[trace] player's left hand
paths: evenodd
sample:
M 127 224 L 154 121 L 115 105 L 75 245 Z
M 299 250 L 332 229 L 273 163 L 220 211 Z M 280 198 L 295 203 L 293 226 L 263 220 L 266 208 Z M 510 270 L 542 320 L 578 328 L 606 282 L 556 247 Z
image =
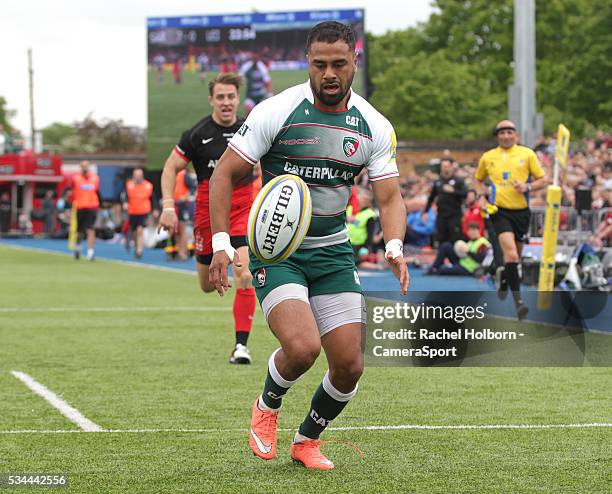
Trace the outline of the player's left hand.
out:
M 453 186 L 449 184 L 445 184 L 442 186 L 442 190 L 447 193 L 453 193 L 455 190 Z
M 410 277 L 408 269 L 403 255 L 400 255 L 392 259 L 392 253 L 388 252 L 386 258 L 386 260 L 389 264 L 394 274 L 398 278 L 400 285 L 400 292 L 402 295 L 406 295 L 409 288 L 410 282 Z

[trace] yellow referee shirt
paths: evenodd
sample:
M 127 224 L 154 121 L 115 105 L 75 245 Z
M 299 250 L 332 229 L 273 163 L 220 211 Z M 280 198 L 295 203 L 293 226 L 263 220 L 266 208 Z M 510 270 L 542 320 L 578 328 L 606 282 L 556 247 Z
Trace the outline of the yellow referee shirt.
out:
M 504 149 L 499 146 L 484 153 L 480 159 L 475 175 L 476 180 L 483 181 L 488 176 L 492 184 L 489 202 L 503 208 L 510 209 L 523 209 L 528 207 L 528 193 L 521 193 L 516 191 L 513 185 L 515 179 L 524 184 L 532 177 L 538 179 L 545 175 L 536 155 L 530 148 L 518 145 L 514 145 L 511 149 Z

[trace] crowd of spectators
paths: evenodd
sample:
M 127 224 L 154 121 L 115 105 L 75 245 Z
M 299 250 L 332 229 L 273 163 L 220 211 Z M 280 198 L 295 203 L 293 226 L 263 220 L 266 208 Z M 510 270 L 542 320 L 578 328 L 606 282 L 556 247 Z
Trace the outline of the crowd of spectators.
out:
M 429 201 L 433 187 L 440 183 L 440 163 L 451 159 L 454 166 L 454 177 L 465 184 L 465 194 L 461 199 L 461 239 L 468 240 L 467 224 L 476 222 L 480 225 L 480 235 L 486 235 L 483 216 L 476 200 L 474 176 L 478 163 L 459 163 L 452 159 L 450 151 L 444 151 L 441 156 L 432 160 L 426 170 L 401 176 L 400 185 L 407 212 L 407 231 L 405 239 L 405 252 L 411 254 L 439 248 L 439 243 L 436 237 L 436 230 L 440 223 L 437 219 L 439 214 L 437 201 Z M 583 227 L 586 237 L 596 250 L 612 245 L 612 151 L 612 135 L 600 131 L 594 138 L 586 138 L 571 147 L 567 167 L 561 169 L 559 182 L 562 188 L 562 207 L 574 209 L 576 205 L 576 191 L 582 189 L 591 190 L 591 216 L 594 220 L 589 227 Z M 543 137 L 538 140 L 535 151 L 551 184 L 556 150 L 556 137 Z M 546 189 L 530 192 L 530 208 L 542 217 L 546 206 Z M 574 224 L 568 224 L 569 212 L 561 217 L 561 228 L 575 228 Z M 358 187 L 367 187 L 367 176 L 360 176 L 358 182 Z M 375 251 L 381 247 L 380 242 L 378 247 L 373 247 Z

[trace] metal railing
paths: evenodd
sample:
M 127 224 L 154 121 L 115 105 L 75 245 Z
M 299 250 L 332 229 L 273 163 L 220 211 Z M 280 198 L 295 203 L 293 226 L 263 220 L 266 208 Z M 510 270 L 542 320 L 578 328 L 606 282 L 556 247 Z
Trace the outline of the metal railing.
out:
M 558 244 L 573 247 L 584 241 L 596 231 L 598 227 L 612 210 L 612 208 L 606 208 L 579 212 L 571 207 L 560 207 L 560 216 L 558 238 Z M 531 216 L 529 234 L 531 241 L 540 241 L 543 237 L 544 225 L 546 208 L 542 207 L 531 208 Z

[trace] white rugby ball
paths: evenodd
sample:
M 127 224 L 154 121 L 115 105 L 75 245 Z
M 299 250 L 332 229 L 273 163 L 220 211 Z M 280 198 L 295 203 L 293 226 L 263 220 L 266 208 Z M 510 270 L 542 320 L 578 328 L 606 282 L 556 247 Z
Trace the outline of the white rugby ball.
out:
M 459 258 L 463 258 L 467 256 L 468 250 L 468 245 L 465 241 L 461 240 L 457 240 L 454 245 L 454 249 L 455 253 Z
M 256 257 L 263 262 L 268 264 L 281 262 L 286 259 L 298 249 L 307 233 L 312 218 L 312 204 L 309 189 L 303 180 L 298 176 L 286 174 L 275 177 L 262 188 L 253 202 L 248 219 L 248 243 L 251 250 Z

